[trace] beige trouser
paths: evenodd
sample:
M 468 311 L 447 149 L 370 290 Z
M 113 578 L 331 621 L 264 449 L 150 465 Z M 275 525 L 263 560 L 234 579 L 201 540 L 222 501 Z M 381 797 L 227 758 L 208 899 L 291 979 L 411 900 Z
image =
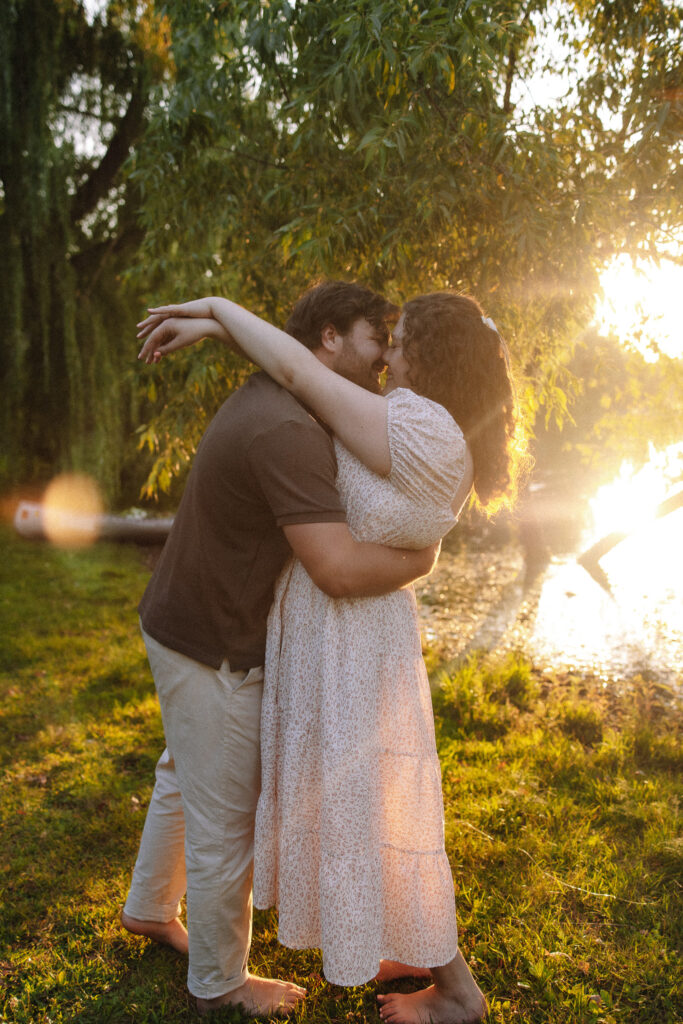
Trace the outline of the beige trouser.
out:
M 211 999 L 239 987 L 246 979 L 251 932 L 254 817 L 260 788 L 260 755 L 259 736 L 263 672 L 261 668 L 231 673 L 226 660 L 218 671 L 163 646 L 142 631 L 159 699 L 167 747 L 156 766 L 156 781 L 145 824 L 125 910 L 133 918 L 167 923 L 177 917 L 181 896 L 187 891 L 189 946 L 188 988 L 193 995 Z

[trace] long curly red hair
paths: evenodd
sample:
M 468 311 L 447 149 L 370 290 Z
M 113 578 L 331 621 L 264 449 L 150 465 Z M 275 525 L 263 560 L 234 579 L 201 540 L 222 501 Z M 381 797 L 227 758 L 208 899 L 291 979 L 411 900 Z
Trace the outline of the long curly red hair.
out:
M 450 292 L 435 292 L 409 300 L 404 306 L 403 354 L 408 364 L 410 383 L 416 392 L 443 405 L 461 428 L 469 446 L 474 466 L 474 489 L 477 505 L 489 515 L 514 502 L 520 466 L 524 459 L 519 434 L 519 419 L 507 348 L 498 331 L 484 322 L 482 309 L 472 297 Z

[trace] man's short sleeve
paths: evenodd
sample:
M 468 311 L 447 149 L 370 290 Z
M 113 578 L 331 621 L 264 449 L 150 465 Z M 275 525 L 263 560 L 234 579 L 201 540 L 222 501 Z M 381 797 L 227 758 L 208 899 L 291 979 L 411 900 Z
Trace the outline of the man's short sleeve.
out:
M 331 522 L 342 522 L 347 519 L 335 483 L 337 467 L 332 440 L 318 423 L 311 417 L 310 423 L 288 420 L 254 438 L 249 448 L 248 459 L 251 470 L 272 512 L 278 526 L 300 523 Z

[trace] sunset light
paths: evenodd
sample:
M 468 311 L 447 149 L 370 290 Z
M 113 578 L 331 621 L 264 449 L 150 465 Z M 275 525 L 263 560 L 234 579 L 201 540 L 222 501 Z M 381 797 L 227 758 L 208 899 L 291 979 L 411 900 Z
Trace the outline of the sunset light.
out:
M 0 422 L 0 878 L 3 887 L 0 1022 L 181 1024 L 197 1016 L 375 1024 L 679 1024 L 682 848 L 679 810 L 683 668 L 683 2 L 308 0 L 197 3 L 173 0 L 13 0 L 0 5 L 2 56 Z
M 603 296 L 596 309 L 596 325 L 602 334 L 615 334 L 620 341 L 638 349 L 649 362 L 657 359 L 657 348 L 664 354 L 673 357 L 683 357 L 683 326 L 681 316 L 681 294 L 683 290 L 683 268 L 671 260 L 663 260 L 658 267 L 651 259 L 635 263 L 624 255 L 613 262 L 600 276 Z
M 658 506 L 666 497 L 680 477 L 683 466 L 683 444 L 675 444 L 662 451 L 658 451 L 650 444 L 649 461 L 636 472 L 632 463 L 623 461 L 619 474 L 612 482 L 600 488 L 589 502 L 593 520 L 593 537 L 597 538 L 612 531 L 619 530 L 627 533 L 635 530 L 651 521 L 654 517 Z

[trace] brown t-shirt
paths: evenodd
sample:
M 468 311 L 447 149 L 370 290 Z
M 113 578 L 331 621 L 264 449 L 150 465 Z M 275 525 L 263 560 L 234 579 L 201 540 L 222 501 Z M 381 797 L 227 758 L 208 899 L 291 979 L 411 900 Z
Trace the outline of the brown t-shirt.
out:
M 343 522 L 346 518 L 335 484 L 336 462 L 331 437 L 297 400 L 264 373 L 257 373 L 227 399 L 209 426 L 200 443 L 175 520 L 160 559 L 138 608 L 144 630 L 161 644 L 218 669 L 226 656 L 233 671 L 264 664 L 266 623 L 276 577 L 291 552 L 281 526 L 296 523 Z

